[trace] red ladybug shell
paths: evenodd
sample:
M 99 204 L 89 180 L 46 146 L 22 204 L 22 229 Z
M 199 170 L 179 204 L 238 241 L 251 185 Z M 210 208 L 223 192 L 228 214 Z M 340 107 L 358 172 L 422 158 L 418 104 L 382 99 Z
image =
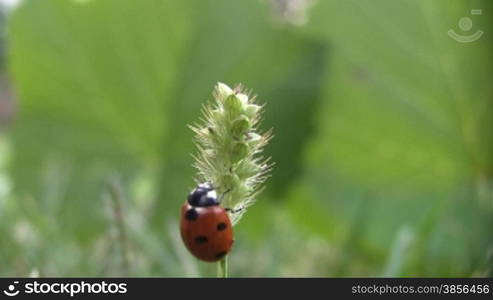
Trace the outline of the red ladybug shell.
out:
M 181 207 L 181 223 L 180 225 L 181 235 L 185 245 L 192 254 L 199 259 L 209 262 L 214 262 L 219 260 L 229 252 L 234 242 L 233 235 L 232 226 L 226 210 L 218 205 L 208 206 L 202 207 L 192 206 L 187 202 Z

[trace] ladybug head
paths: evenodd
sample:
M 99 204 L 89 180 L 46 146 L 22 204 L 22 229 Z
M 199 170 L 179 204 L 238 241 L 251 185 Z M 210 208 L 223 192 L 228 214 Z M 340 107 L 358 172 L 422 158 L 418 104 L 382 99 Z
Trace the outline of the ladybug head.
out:
M 219 205 L 219 201 L 218 201 L 216 192 L 212 186 L 208 183 L 202 183 L 197 186 L 189 195 L 187 199 L 188 203 L 192 206 L 202 207 Z

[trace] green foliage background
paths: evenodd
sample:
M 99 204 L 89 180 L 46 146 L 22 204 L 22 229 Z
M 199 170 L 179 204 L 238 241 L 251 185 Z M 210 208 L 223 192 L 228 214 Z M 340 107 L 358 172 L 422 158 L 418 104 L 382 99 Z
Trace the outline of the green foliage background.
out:
M 179 207 L 194 184 L 190 153 L 195 152 L 191 132 L 186 126 L 199 118 L 201 105 L 210 98 L 215 82 L 242 83 L 253 90 L 267 106 L 263 128 L 274 128 L 275 135 L 266 152 L 277 163 L 265 191 L 236 227 L 236 244 L 230 259 L 231 276 L 493 276 L 493 114 L 491 13 L 493 6 L 490 1 L 365 0 L 317 1 L 308 13 L 308 24 L 297 26 L 283 23 L 274 17 L 267 1 L 67 0 L 25 1 L 6 19 L 7 67 L 16 95 L 18 109 L 12 122 L 3 131 L 0 146 L 0 276 L 122 276 L 214 276 L 214 266 L 195 261 L 182 246 L 177 227 Z M 479 41 L 468 44 L 457 43 L 445 33 L 450 29 L 458 30 L 457 21 L 475 8 L 483 9 L 483 16 L 473 16 L 474 28 L 486 31 Z M 121 212 L 109 198 L 109 181 L 121 192 Z M 117 223 L 124 219 L 125 237 Z

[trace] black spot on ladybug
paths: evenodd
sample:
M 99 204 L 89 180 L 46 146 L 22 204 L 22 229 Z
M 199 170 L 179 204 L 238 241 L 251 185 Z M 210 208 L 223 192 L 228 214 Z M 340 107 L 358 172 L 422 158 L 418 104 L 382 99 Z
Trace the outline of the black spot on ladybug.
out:
M 198 214 L 196 210 L 194 208 L 190 208 L 185 214 L 185 218 L 190 221 L 194 221 L 198 218 Z
M 226 255 L 227 252 L 223 252 L 225 251 L 221 252 L 215 255 L 217 256 L 214 256 L 218 259 L 219 259 Z
M 208 242 L 208 238 L 204 236 L 198 236 L 195 238 L 195 242 L 198 244 L 203 244 Z
M 226 229 L 227 226 L 226 223 L 222 222 L 217 225 L 217 229 L 218 231 L 222 231 Z

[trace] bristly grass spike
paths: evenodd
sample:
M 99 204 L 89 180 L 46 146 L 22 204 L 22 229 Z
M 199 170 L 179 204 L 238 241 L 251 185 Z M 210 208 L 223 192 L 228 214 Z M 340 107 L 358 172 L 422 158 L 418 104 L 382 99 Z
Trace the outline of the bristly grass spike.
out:
M 195 161 L 194 166 L 198 171 L 196 179 L 197 183 L 209 182 L 213 184 L 218 194 L 222 196 L 221 206 L 228 209 L 233 225 L 237 224 L 248 207 L 254 203 L 272 166 L 269 160 L 261 156 L 263 149 L 272 136 L 272 130 L 263 133 L 259 131 L 259 124 L 265 106 L 255 103 L 255 96 L 251 96 L 251 92 L 246 92 L 243 86 L 239 84 L 232 89 L 226 84 L 220 82 L 215 85 L 213 93 L 214 101 L 203 106 L 201 122 L 189 127 L 194 131 L 198 154 L 194 156 Z

